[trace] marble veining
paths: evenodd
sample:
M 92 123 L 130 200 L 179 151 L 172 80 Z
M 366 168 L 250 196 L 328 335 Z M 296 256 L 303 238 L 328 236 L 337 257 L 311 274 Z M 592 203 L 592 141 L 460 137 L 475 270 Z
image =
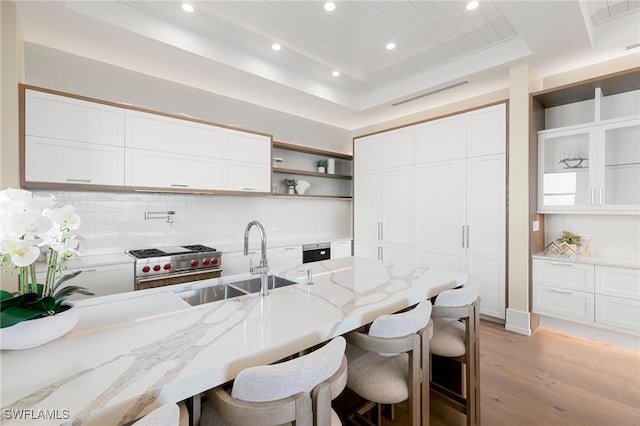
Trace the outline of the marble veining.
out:
M 82 424 L 122 424 L 134 420 L 157 406 L 169 401 L 179 401 L 230 380 L 246 366 L 272 362 L 370 322 L 378 316 L 410 306 L 443 290 L 466 282 L 466 274 L 422 268 L 408 268 L 368 259 L 345 258 L 306 264 L 283 273 L 302 282 L 306 277 L 306 269 L 313 269 L 314 285 L 298 284 L 273 290 L 264 298 L 254 294 L 192 307 L 173 294 L 185 285 L 132 293 L 132 297 L 96 298 L 81 308 L 80 322 L 75 330 L 56 342 L 26 351 L 2 351 L 2 367 L 3 410 L 68 410 L 70 418 L 58 419 L 58 423 Z M 47 370 L 19 371 L 25 361 L 35 365 L 60 364 L 48 377 Z M 12 420 L 5 418 L 7 424 L 42 424 L 41 421 Z M 118 309 L 123 309 L 123 314 L 118 320 Z M 132 312 L 124 312 L 140 306 Z

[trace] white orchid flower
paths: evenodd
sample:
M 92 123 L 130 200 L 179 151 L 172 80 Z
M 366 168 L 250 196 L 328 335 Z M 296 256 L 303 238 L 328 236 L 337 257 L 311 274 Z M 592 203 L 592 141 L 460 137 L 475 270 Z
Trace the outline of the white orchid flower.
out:
M 43 210 L 42 214 L 46 217 L 50 218 L 54 224 L 59 224 L 61 229 L 75 230 L 79 228 L 81 221 L 79 216 L 75 213 L 75 209 L 72 205 L 68 205 L 59 208 L 47 209 Z
M 30 265 L 36 261 L 40 254 L 40 249 L 35 244 L 39 241 L 34 239 L 30 240 L 8 239 L 1 242 L 0 247 L 2 253 L 10 256 L 12 264 L 18 267 L 24 267 Z
M 6 238 L 32 239 L 39 235 L 46 233 L 54 226 L 53 222 L 48 218 L 42 215 L 31 212 L 24 212 L 21 214 L 8 217 L 3 220 L 3 237 Z
M 32 195 L 30 191 L 23 190 L 19 189 L 9 188 L 0 192 L 0 203 L 5 203 L 7 202 L 19 204 L 26 204 L 32 199 Z
M 50 245 L 51 249 L 58 252 L 60 256 L 61 256 L 65 259 L 70 259 L 68 258 L 76 257 L 80 255 L 78 251 L 76 250 L 78 246 L 78 241 L 72 238 L 68 238 L 58 243 L 53 243 Z

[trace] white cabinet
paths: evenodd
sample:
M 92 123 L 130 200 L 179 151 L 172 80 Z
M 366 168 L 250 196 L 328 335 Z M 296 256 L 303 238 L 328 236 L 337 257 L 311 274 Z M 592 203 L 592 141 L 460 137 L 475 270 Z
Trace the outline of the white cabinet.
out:
M 354 236 L 356 243 L 354 247 L 355 255 L 406 263 L 413 262 L 413 159 L 413 128 L 397 130 L 370 138 L 359 139 L 355 143 L 354 214 L 355 218 L 354 229 Z M 363 157 L 358 157 L 359 153 L 364 153 Z
M 549 128 L 538 132 L 538 210 L 542 213 L 606 213 L 635 214 L 640 213 L 640 139 L 640 121 L 637 110 L 638 91 L 602 97 L 597 88 L 595 99 L 590 105 L 595 111 L 580 124 L 566 125 L 577 120 L 561 120 L 566 116 L 574 115 L 581 103 L 571 104 L 547 109 L 546 113 L 548 125 L 565 125 L 561 127 Z M 630 110 L 624 106 L 634 105 L 634 101 L 636 106 Z
M 105 265 L 84 268 L 68 269 L 62 273 L 66 275 L 79 271 L 82 271 L 79 275 L 72 279 L 63 283 L 63 286 L 78 286 L 83 287 L 94 293 L 94 296 L 88 296 L 80 294 L 76 294 L 70 297 L 69 300 L 77 300 L 89 297 L 95 297 L 134 291 L 134 267 L 132 263 Z M 45 271 L 37 273 L 37 278 L 38 282 L 44 282 L 46 275 Z
M 493 106 L 427 122 L 415 126 L 415 164 L 421 164 L 478 156 L 506 153 L 506 107 L 503 103 Z
M 350 257 L 352 252 L 351 248 L 352 244 L 351 240 L 343 240 L 341 241 L 332 241 L 330 244 L 330 259 L 334 259 L 346 257 Z
M 26 89 L 25 97 L 25 181 L 33 182 L 78 183 L 92 185 L 124 185 L 124 110 L 107 105 Z
M 506 291 L 505 241 L 506 237 L 506 106 L 500 104 L 392 131 L 356 139 L 354 161 L 356 172 L 354 186 L 354 255 L 369 257 L 466 272 L 470 275 L 470 282 L 480 287 L 481 314 L 505 319 Z
M 195 156 L 222 158 L 222 128 L 192 121 L 137 111 L 126 110 L 126 147 L 130 148 Z
M 637 332 L 640 331 L 640 270 L 634 269 L 611 267 L 595 265 L 595 323 L 621 328 Z
M 234 191 L 265 192 L 270 192 L 271 172 L 271 138 L 267 136 L 227 129 L 224 129 L 223 136 L 223 189 Z
M 479 287 L 482 301 L 480 313 L 504 319 L 506 302 L 505 298 L 506 278 L 505 250 L 506 230 L 505 219 L 506 211 L 505 154 L 499 154 L 420 165 L 416 166 L 415 213 L 415 242 L 416 264 L 467 272 L 470 277 L 470 283 Z
M 270 270 L 277 271 L 283 271 L 297 266 L 302 264 L 303 255 L 301 244 L 296 246 L 292 246 L 275 248 L 268 250 L 268 258 Z
M 548 316 L 624 332 L 640 332 L 640 270 L 574 262 L 537 259 L 533 260 L 533 312 Z
M 415 202 L 415 250 L 416 264 L 467 272 L 471 284 L 480 288 L 481 313 L 500 319 L 505 319 L 506 297 L 506 188 L 506 114 L 504 105 L 498 105 L 418 125 L 416 129 Z
M 126 148 L 126 171 L 125 178 L 127 185 L 149 187 L 195 189 L 221 189 L 222 165 L 222 160 L 205 156 L 199 157 L 181 154 Z
M 105 185 L 125 185 L 125 171 L 124 148 L 120 146 L 104 145 L 32 136 L 27 136 L 25 148 L 25 179 L 29 182 L 48 182 L 72 184 Z
M 356 173 L 368 171 L 375 171 L 387 168 L 407 166 L 413 165 L 414 159 L 414 128 L 412 127 L 403 128 L 358 139 L 355 143 L 354 150 L 354 167 Z
M 222 189 L 222 128 L 195 122 L 136 111 L 126 111 L 126 168 L 125 181 L 127 185 L 134 186 L 194 189 Z

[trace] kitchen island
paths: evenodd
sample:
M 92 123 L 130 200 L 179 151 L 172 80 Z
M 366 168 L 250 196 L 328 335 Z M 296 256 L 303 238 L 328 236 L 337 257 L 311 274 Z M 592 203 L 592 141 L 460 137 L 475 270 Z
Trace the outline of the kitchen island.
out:
M 248 366 L 271 363 L 369 323 L 379 316 L 411 306 L 446 289 L 466 284 L 467 274 L 436 269 L 405 267 L 371 259 L 350 257 L 306 264 L 282 273 L 300 283 L 272 290 L 266 298 L 254 294 L 193 306 L 178 296 L 179 292 L 197 287 L 221 284 L 230 278 L 222 278 L 77 301 L 81 320 L 72 331 L 61 339 L 40 347 L 21 351 L 2 351 L 1 356 L 2 424 L 66 424 L 113 425 L 127 423 L 168 402 L 178 402 L 233 379 L 237 373 Z M 312 271 L 313 285 L 306 284 L 308 269 Z

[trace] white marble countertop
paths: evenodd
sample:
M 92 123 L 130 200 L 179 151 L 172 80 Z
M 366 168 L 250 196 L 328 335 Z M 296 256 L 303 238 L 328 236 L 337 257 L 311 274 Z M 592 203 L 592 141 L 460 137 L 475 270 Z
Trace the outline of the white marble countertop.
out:
M 578 263 L 598 265 L 602 266 L 619 267 L 640 269 L 640 259 L 636 258 L 623 258 L 599 256 L 585 256 L 581 254 L 577 254 L 569 257 L 563 257 L 546 255 L 543 253 L 539 253 L 532 256 L 532 258 L 537 259 L 553 261 L 558 261 Z
M 81 320 L 72 331 L 61 339 L 34 349 L 1 352 L 1 375 L 3 424 L 45 424 L 40 420 L 7 420 L 6 411 L 28 413 L 32 416 L 46 412 L 59 414 L 56 423 L 114 425 L 130 421 L 167 402 L 182 400 L 230 380 L 242 369 L 252 365 L 270 363 L 368 323 L 380 315 L 394 312 L 412 305 L 445 289 L 466 283 L 466 274 L 435 269 L 402 267 L 370 259 L 350 257 L 306 264 L 284 272 L 286 276 L 302 281 L 298 284 L 271 290 L 267 298 L 254 294 L 192 307 L 176 295 L 176 291 L 231 281 L 230 277 L 88 299 L 77 303 Z M 313 270 L 313 286 L 303 283 L 308 268 Z

